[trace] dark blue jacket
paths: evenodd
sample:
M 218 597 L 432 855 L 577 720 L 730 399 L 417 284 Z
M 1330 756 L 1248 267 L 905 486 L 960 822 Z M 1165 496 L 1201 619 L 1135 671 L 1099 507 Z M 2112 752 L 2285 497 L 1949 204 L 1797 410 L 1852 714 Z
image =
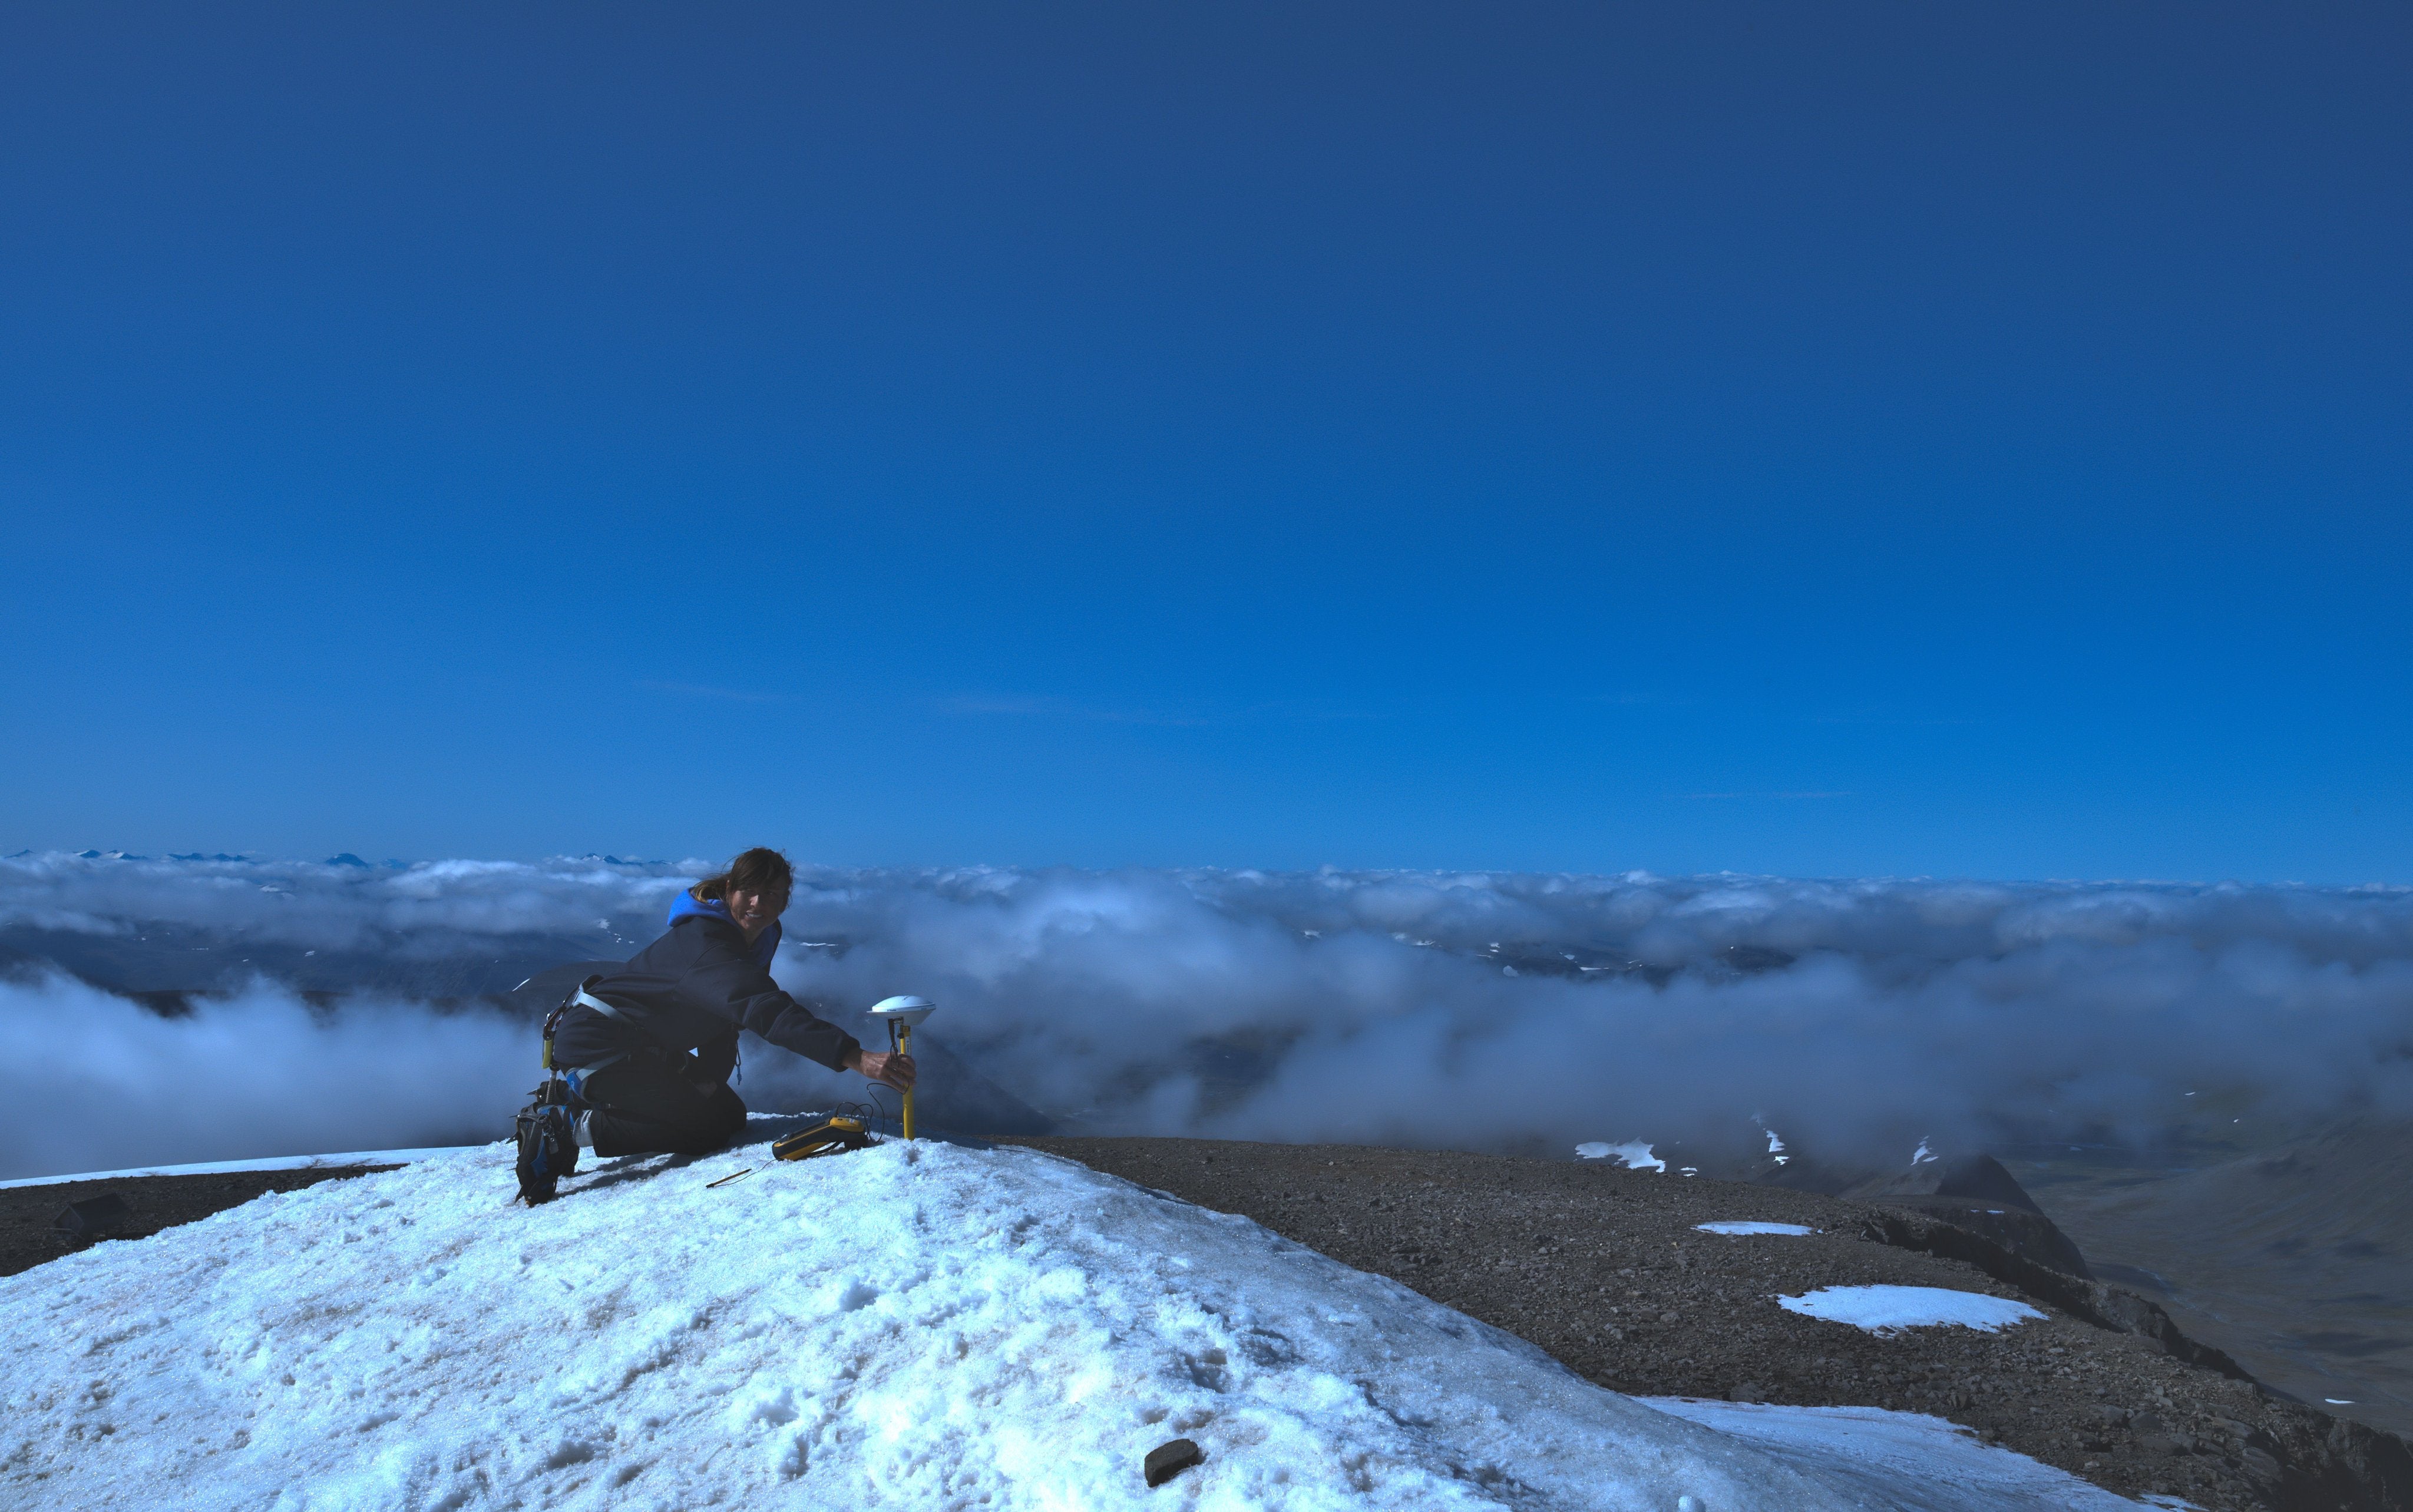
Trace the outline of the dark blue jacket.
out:
M 854 1037 L 815 1016 L 777 986 L 767 971 L 780 935 L 776 922 L 751 946 L 718 901 L 703 902 L 682 892 L 670 913 L 670 931 L 629 961 L 602 976 L 589 990 L 619 1011 L 608 1016 L 578 1004 L 568 1009 L 555 1030 L 554 1062 L 566 1070 L 585 1069 L 625 1055 L 655 1060 L 676 1057 L 682 1075 L 726 1079 L 736 1064 L 740 1028 L 836 1071 L 860 1047 Z

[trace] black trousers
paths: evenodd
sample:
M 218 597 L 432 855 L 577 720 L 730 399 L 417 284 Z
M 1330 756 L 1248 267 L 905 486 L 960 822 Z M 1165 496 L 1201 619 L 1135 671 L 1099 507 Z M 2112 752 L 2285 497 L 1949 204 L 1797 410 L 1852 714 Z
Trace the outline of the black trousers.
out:
M 656 1059 L 611 1064 L 585 1077 L 583 1097 L 593 1112 L 589 1123 L 595 1155 L 600 1158 L 663 1152 L 695 1155 L 710 1153 L 726 1146 L 746 1127 L 747 1109 L 735 1090 L 722 1083 L 703 1088 Z

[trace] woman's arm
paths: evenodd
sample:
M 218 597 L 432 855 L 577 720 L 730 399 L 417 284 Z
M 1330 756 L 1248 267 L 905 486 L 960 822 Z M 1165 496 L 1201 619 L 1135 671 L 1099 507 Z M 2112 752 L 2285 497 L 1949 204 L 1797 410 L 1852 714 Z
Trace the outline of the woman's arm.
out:
M 848 1069 L 862 1048 L 853 1036 L 816 1016 L 777 986 L 767 971 L 747 954 L 733 926 L 726 926 L 726 938 L 718 929 L 680 983 L 680 998 L 761 1036 L 768 1042 L 834 1070 Z

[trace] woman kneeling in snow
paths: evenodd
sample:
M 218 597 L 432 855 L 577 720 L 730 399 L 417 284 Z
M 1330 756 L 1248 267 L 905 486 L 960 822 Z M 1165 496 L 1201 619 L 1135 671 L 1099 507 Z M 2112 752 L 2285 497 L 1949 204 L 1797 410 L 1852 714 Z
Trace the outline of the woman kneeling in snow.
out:
M 740 1029 L 835 1070 L 851 1070 L 900 1090 L 913 1085 L 914 1063 L 903 1054 L 866 1050 L 852 1036 L 815 1016 L 782 990 L 769 975 L 793 877 L 789 861 L 776 850 L 756 847 L 736 856 L 726 872 L 700 882 L 674 900 L 666 934 L 622 966 L 589 983 L 555 1030 L 553 1064 L 562 1067 L 588 1111 L 580 1120 L 580 1141 L 603 1157 L 660 1152 L 704 1154 L 723 1147 L 744 1128 L 747 1109 L 727 1080 L 736 1064 Z

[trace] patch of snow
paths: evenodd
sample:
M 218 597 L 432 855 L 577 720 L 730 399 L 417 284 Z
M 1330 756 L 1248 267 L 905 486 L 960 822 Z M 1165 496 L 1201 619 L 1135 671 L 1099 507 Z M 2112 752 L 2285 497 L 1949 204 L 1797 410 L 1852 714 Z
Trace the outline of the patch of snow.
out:
M 2009 1449 L 1981 1444 L 1970 1430 L 1932 1416 L 1860 1406 L 1827 1407 L 1776 1406 L 1698 1400 L 1643 1398 L 1653 1407 L 1735 1436 L 1769 1454 L 1841 1476 L 1863 1476 L 1869 1492 L 1899 1505 L 1937 1509 L 2034 1506 L 2065 1512 L 2129 1512 L 2139 1505 Z M 1924 1492 L 1926 1500 L 1902 1500 Z
M 1807 1236 L 1819 1232 L 1810 1227 L 1792 1223 L 1754 1221 L 1719 1221 L 1694 1225 L 1697 1230 L 1727 1236 L 1755 1236 L 1759 1235 Z
M 165 1488 L 193 1507 L 786 1505 L 980 1508 L 1146 1506 L 1140 1460 L 1167 1438 L 1194 1438 L 1207 1457 L 1178 1484 L 1183 1507 L 1552 1508 L 1944 1512 L 2036 1512 L 2087 1505 L 2066 1476 L 2048 1493 L 1960 1473 L 1954 1445 L 1922 1456 L 1904 1429 L 1716 1427 L 1591 1386 L 1521 1341 L 1230 1216 L 1209 1212 L 1039 1152 L 890 1142 L 852 1155 L 762 1168 L 762 1180 L 715 1190 L 706 1184 L 763 1159 L 760 1144 L 690 1162 L 645 1156 L 586 1167 L 546 1207 L 516 1208 L 510 1146 L 480 1146 L 385 1173 L 263 1198 L 143 1240 L 100 1245 L 0 1281 L 0 1343 L 12 1366 L 0 1393 L 0 1503 L 65 1508 L 155 1504 Z
M 1881 1284 L 1821 1288 L 1799 1297 L 1779 1296 L 1779 1305 L 1788 1312 L 1849 1325 L 1873 1333 L 1886 1334 L 1917 1327 L 1956 1326 L 1990 1332 L 2047 1315 L 2027 1304 L 1989 1295 L 1932 1287 Z
M 131 1168 L 105 1171 L 50 1175 L 0 1180 L 0 1190 L 83 1181 L 124 1179 L 166 1176 L 211 1175 L 238 1172 L 305 1170 L 326 1168 L 407 1164 L 480 1147 L 440 1147 L 263 1158 Z
M 1621 1144 L 1612 1144 L 1601 1141 L 1590 1141 L 1576 1146 L 1576 1153 L 1579 1159 L 1618 1159 L 1627 1169 L 1651 1169 L 1665 1173 L 1667 1163 L 1655 1157 L 1651 1144 L 1637 1141 Z
M 1940 1159 L 1931 1151 L 1928 1142 L 1922 1139 L 1913 1156 L 1911 1164 L 1914 1169 L 1920 1164 Z

